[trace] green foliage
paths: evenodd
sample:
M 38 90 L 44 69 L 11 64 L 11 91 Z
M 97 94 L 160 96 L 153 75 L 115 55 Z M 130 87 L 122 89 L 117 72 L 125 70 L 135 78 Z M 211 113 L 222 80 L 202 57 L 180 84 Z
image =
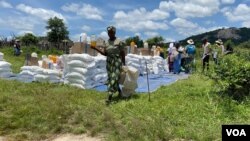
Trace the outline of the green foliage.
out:
M 224 46 L 226 50 L 227 46 L 235 47 L 235 46 L 234 42 L 230 39 L 231 40 L 227 40 L 224 42 Z
M 125 40 L 126 45 L 130 46 L 130 44 L 132 41 L 136 44 L 138 48 L 143 48 L 144 47 L 143 40 L 140 39 L 139 36 L 134 36 L 136 37 L 130 37 Z
M 47 24 L 46 29 L 50 31 L 47 33 L 48 39 L 48 41 L 56 43 L 58 43 L 65 39 L 68 39 L 69 30 L 68 32 L 67 28 L 64 23 L 63 20 L 56 17 L 52 18 L 50 18 L 47 22 Z
M 228 95 L 234 99 L 237 100 L 241 101 L 241 100 L 245 99 L 246 96 L 250 96 L 250 62 L 245 60 L 243 57 L 234 54 L 232 55 L 228 55 L 223 57 L 219 66 L 216 66 L 216 67 L 213 74 L 211 75 L 212 77 L 216 82 L 216 86 L 219 86 L 219 91 L 224 95 Z
M 163 43 L 164 42 L 164 38 L 161 36 L 158 36 L 148 39 L 147 40 L 148 43 L 150 48 L 153 46 L 151 45 L 159 45 Z
M 35 45 L 38 43 L 38 38 L 31 33 L 26 33 L 25 35 L 21 37 L 21 41 L 27 46 L 32 45 L 30 44 Z
M 250 40 L 247 41 L 242 43 L 237 46 L 240 48 L 250 49 Z

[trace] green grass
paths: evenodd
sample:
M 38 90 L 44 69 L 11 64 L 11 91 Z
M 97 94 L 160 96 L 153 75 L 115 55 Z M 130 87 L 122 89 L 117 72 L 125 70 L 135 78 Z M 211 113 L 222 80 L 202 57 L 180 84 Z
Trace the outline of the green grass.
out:
M 24 65 L 25 61 L 25 57 L 27 53 L 32 54 L 30 53 L 35 52 L 37 53 L 39 58 L 41 59 L 41 56 L 44 55 L 52 55 L 57 54 L 55 55 L 60 55 L 64 52 L 60 51 L 58 51 L 54 49 L 49 51 L 43 51 L 38 49 L 37 47 L 33 46 L 22 46 L 21 48 L 23 52 L 22 52 L 20 56 L 14 56 L 14 52 L 13 47 L 8 47 L 0 48 L 0 52 L 4 53 L 4 59 L 13 65 L 11 67 L 13 72 L 16 73 L 20 72 L 20 68 Z
M 144 94 L 137 94 L 128 100 L 119 100 L 108 106 L 103 103 L 107 95 L 102 92 L 98 92 L 94 90 L 83 90 L 68 86 L 45 83 L 23 83 L 15 81 L 0 80 L 0 136 L 8 136 L 17 140 L 38 140 L 47 138 L 56 134 L 65 133 L 72 133 L 77 134 L 86 133 L 93 136 L 100 135 L 105 136 L 106 140 L 128 141 L 175 140 L 199 140 L 204 141 L 221 140 L 221 124 L 250 124 L 250 100 L 238 103 L 228 98 L 222 98 L 213 92 L 213 82 L 206 77 L 198 74 L 193 74 L 189 79 L 180 81 L 169 86 L 164 86 L 152 93 L 150 103 L 148 100 L 148 95 Z

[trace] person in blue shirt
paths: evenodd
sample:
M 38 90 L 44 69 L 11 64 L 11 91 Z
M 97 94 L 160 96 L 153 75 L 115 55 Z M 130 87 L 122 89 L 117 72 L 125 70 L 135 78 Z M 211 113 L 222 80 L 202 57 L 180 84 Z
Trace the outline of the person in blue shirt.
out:
M 188 45 L 185 47 L 186 55 L 187 53 L 186 66 L 186 73 L 192 72 L 195 67 L 194 68 L 195 64 L 195 60 L 196 46 L 195 48 L 194 41 L 192 39 L 188 39 L 190 40 L 187 40 Z

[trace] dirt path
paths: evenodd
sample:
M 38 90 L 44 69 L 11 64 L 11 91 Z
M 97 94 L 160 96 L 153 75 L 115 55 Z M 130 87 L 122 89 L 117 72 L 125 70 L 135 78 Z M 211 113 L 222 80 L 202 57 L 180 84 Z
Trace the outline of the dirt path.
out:
M 102 141 L 105 140 L 101 137 L 92 137 L 85 135 L 87 134 L 78 135 L 68 134 L 64 134 L 62 135 L 58 135 L 52 138 L 44 140 L 45 141 Z M 15 141 L 15 140 L 4 137 L 1 137 L 0 135 L 0 141 Z
M 8 140 L 4 137 L 0 137 L 0 141 L 6 141 Z
M 77 135 L 69 134 L 65 134 L 63 135 L 59 135 L 52 139 L 44 140 L 47 141 L 101 141 L 104 140 L 99 137 L 92 137 L 85 135 L 87 134 Z

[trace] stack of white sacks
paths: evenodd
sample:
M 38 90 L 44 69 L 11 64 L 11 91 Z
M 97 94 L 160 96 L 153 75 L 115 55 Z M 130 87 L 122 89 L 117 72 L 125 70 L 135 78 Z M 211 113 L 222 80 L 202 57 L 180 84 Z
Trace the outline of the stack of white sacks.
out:
M 168 71 L 167 63 L 165 59 L 164 59 L 159 56 L 144 56 L 133 54 L 128 54 L 126 57 L 126 64 L 135 68 L 138 69 L 140 74 L 143 75 L 147 73 L 146 67 L 146 63 L 147 63 L 148 73 L 153 74 L 159 74 L 164 71 Z
M 24 66 L 22 67 L 21 68 L 21 72 L 19 73 L 18 80 L 23 82 L 27 82 L 28 84 L 28 82 L 32 82 L 34 81 L 34 77 L 38 70 L 39 72 L 40 68 L 41 67 L 35 66 Z
M 23 66 L 22 68 L 21 66 L 21 71 L 19 75 L 18 80 L 22 81 L 23 82 L 31 82 L 35 81 L 38 82 L 42 82 L 59 83 L 61 79 L 60 75 L 61 77 L 60 71 L 56 70 L 45 69 L 38 66 Z
M 3 57 L 4 59 L 4 54 L 0 52 L 0 78 L 8 78 L 12 76 L 13 74 L 11 68 L 11 64 L 5 61 L 4 61 Z
M 65 55 L 63 56 L 64 66 L 64 84 L 69 84 L 69 85 L 84 89 L 86 89 L 93 88 L 95 83 L 91 78 L 94 76 L 95 68 L 95 62 L 93 57 L 87 54 L 70 54 L 69 56 Z
M 101 85 L 107 81 L 107 76 L 108 78 L 106 67 L 106 57 L 102 55 L 98 55 L 94 57 L 95 61 L 95 71 L 92 73 L 96 74 L 92 77 L 92 80 L 96 81 L 95 82 L 95 86 Z
M 44 82 L 57 83 L 61 82 L 61 77 L 60 77 L 61 75 L 59 70 L 43 69 L 42 67 L 42 70 L 38 70 L 35 76 L 34 77 L 34 81 L 40 82 Z

